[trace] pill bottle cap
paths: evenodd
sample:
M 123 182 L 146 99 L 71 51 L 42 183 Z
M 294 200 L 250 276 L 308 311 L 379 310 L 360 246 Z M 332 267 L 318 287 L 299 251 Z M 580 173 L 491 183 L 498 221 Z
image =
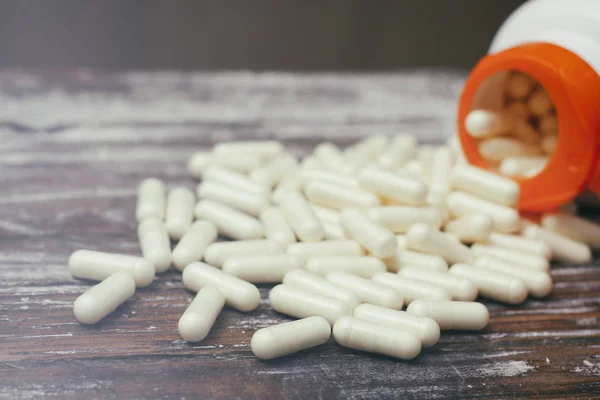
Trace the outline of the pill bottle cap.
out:
M 557 208 L 573 199 L 587 187 L 600 195 L 600 168 L 598 161 L 598 153 L 600 141 L 600 77 L 585 61 L 565 48 L 546 43 L 528 43 L 485 56 L 475 67 L 467 79 L 459 102 L 458 119 L 458 134 L 467 161 L 476 166 L 489 169 L 490 165 L 479 153 L 476 139 L 469 135 L 465 128 L 465 119 L 472 108 L 482 108 L 476 104 L 487 94 L 497 98 L 498 106 L 503 94 L 503 81 L 511 70 L 521 71 L 531 76 L 543 86 L 553 101 L 556 111 L 558 123 L 558 140 L 556 148 L 547 165 L 538 175 L 528 178 L 519 178 L 515 179 L 520 185 L 521 195 L 518 207 L 524 211 L 543 211 Z

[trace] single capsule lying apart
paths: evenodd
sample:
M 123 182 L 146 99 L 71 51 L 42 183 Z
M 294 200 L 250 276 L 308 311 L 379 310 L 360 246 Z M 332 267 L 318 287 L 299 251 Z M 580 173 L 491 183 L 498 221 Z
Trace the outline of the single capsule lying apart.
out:
M 304 318 L 312 316 L 320 316 L 326 319 L 331 325 L 342 316 L 352 315 L 352 310 L 346 302 L 330 297 L 320 295 L 313 292 L 303 290 L 296 287 L 285 285 L 277 285 L 269 292 L 269 300 L 272 307 L 275 311 L 298 318 Z
M 353 316 L 359 319 L 377 324 L 386 326 L 397 329 L 411 332 L 418 336 L 421 341 L 422 347 L 426 348 L 431 347 L 437 343 L 440 337 L 440 329 L 438 324 L 432 318 L 418 316 L 410 314 L 404 311 L 395 310 L 371 304 L 362 304 L 354 309 Z
M 434 319 L 442 330 L 480 330 L 487 326 L 489 319 L 489 313 L 487 308 L 482 304 L 477 302 L 455 301 L 447 301 L 439 300 L 433 301 L 415 300 L 407 307 L 407 312 L 411 314 Z
M 156 272 L 163 272 L 170 268 L 172 260 L 171 248 L 169 236 L 165 225 L 162 220 L 155 218 L 149 218 L 143 220 L 139 225 L 137 231 L 141 249 L 144 258 L 149 261 L 154 265 Z
M 135 292 L 135 282 L 133 278 L 129 273 L 123 272 L 117 272 L 96 285 L 92 287 L 75 300 L 73 310 L 75 316 L 80 323 L 87 324 L 95 324 L 114 311 L 119 306 L 131 297 Z
M 155 277 L 155 270 L 153 264 L 143 258 L 129 255 L 108 253 L 88 250 L 76 250 L 70 257 L 68 263 L 72 276 L 77 278 L 101 281 L 118 272 L 126 272 L 133 276 L 137 287 L 148 287 Z
M 226 304 L 240 311 L 245 312 L 252 311 L 258 307 L 260 300 L 260 293 L 257 287 L 250 283 L 237 278 L 209 265 L 200 262 L 196 262 L 187 266 L 183 272 L 182 279 L 184 284 L 187 289 L 195 292 L 206 286 L 212 286 L 219 290 L 225 298 Z
M 182 338 L 189 342 L 198 342 L 204 339 L 208 334 L 224 305 L 225 299 L 219 290 L 211 286 L 205 286 L 199 291 L 181 317 L 178 323 L 178 330 Z
M 333 335 L 336 342 L 342 346 L 354 349 L 388 356 L 405 360 L 409 360 L 414 358 L 421 352 L 421 342 L 417 335 L 413 333 L 377 324 L 348 316 L 339 318 L 336 322 L 333 328 Z
M 331 328 L 329 323 L 325 318 L 317 316 L 313 316 L 290 322 L 280 324 L 261 329 L 255 332 L 251 340 L 251 349 L 255 356 L 264 360 L 268 360 L 288 355 L 310 348 L 324 344 L 331 337 Z

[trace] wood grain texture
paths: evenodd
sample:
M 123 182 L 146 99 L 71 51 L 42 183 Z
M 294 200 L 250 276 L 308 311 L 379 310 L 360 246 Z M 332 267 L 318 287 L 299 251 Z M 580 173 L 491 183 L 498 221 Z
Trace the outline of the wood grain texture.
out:
M 321 347 L 267 363 L 254 358 L 248 345 L 255 330 L 289 319 L 270 310 L 266 300 L 269 286 L 261 286 L 262 303 L 256 311 L 245 314 L 226 308 L 206 340 L 198 344 L 185 343 L 177 333 L 177 321 L 192 297 L 175 271 L 162 274 L 150 288 L 138 290 L 133 298 L 96 326 L 82 326 L 73 318 L 72 303 L 92 283 L 71 278 L 66 263 L 69 254 L 79 248 L 139 254 L 134 214 L 136 186 L 144 178 L 155 175 L 171 185 L 196 186 L 185 165 L 191 153 L 220 141 L 253 138 L 279 138 L 300 156 L 324 139 L 343 145 L 370 134 L 394 134 L 405 130 L 417 134 L 421 141 L 435 143 L 454 130 L 455 102 L 465 75 L 438 71 L 375 75 L 211 73 L 207 74 L 154 73 L 104 74 L 82 69 L 68 73 L 26 74 L 14 71 L 0 72 L 0 377 L 0 399 L 69 398 L 244 398 L 378 399 L 383 398 L 552 398 L 597 397 L 600 392 L 600 266 L 553 266 L 554 292 L 545 300 L 530 299 L 517 308 L 489 302 L 492 320 L 483 333 L 444 333 L 438 345 L 423 352 L 415 361 L 405 362 L 344 349 L 331 341 Z

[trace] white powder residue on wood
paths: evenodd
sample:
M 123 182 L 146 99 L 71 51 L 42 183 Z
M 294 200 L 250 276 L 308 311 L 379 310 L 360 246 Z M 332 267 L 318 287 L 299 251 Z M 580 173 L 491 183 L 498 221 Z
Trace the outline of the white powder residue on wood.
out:
M 600 376 L 600 363 L 595 364 L 588 360 L 583 360 L 582 365 L 583 366 L 574 367 L 573 372 L 580 374 L 582 374 L 588 376 Z
M 504 362 L 498 362 L 491 364 L 487 364 L 481 367 L 480 371 L 482 376 L 491 377 L 512 377 L 524 374 L 536 368 L 535 366 L 530 365 L 524 361 L 508 361 Z

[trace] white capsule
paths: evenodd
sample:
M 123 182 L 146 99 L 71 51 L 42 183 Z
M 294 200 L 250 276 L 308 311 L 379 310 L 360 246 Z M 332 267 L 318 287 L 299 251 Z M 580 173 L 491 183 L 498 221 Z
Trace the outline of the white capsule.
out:
M 302 188 L 306 186 L 310 183 L 316 181 L 329 183 L 337 186 L 341 186 L 347 188 L 357 188 L 358 184 L 357 179 L 352 176 L 326 170 L 308 169 L 304 169 L 300 171 L 299 176 Z
M 423 183 L 413 179 L 399 176 L 389 172 L 378 170 L 374 168 L 365 168 L 360 173 L 358 177 L 358 186 L 362 189 L 404 204 L 413 205 L 420 205 L 425 203 L 427 192 L 427 186 Z
M 165 213 L 165 196 L 166 190 L 163 182 L 154 178 L 149 178 L 141 182 L 139 186 L 136 210 L 136 217 L 138 222 L 148 218 L 153 218 L 164 219 Z
M 353 311 L 346 302 L 335 298 L 321 295 L 295 287 L 286 285 L 277 285 L 269 292 L 269 300 L 272 307 L 275 311 L 298 318 L 304 318 L 312 316 L 320 316 L 326 319 L 332 326 L 340 317 L 351 315 Z
M 258 330 L 252 337 L 251 342 L 251 349 L 255 356 L 264 360 L 268 360 L 292 354 L 307 349 L 321 345 L 327 342 L 331 335 L 331 328 L 327 320 L 318 316 L 314 316 L 290 322 L 283 323 Z
M 505 159 L 500 163 L 499 170 L 500 173 L 506 176 L 517 177 L 527 177 L 531 176 L 532 171 L 539 171 L 544 168 L 548 162 L 548 157 L 540 156 L 524 156 L 520 157 L 510 157 Z
M 581 264 L 589 263 L 592 258 L 591 250 L 590 247 L 583 243 L 571 239 L 563 235 L 540 227 L 533 224 L 530 224 L 524 228 L 523 233 L 524 236 L 529 238 L 543 241 L 552 251 L 554 258 L 568 263 Z
M 85 324 L 95 324 L 111 313 L 134 294 L 136 285 L 132 275 L 126 272 L 118 272 L 113 274 L 98 284 L 93 286 L 75 300 L 73 308 L 74 315 L 79 322 Z
M 406 164 L 415 154 L 417 146 L 417 142 L 415 137 L 411 135 L 398 135 L 393 140 L 391 145 L 378 159 L 378 166 L 385 169 L 392 169 Z
M 312 181 L 306 185 L 304 192 L 311 203 L 339 210 L 348 207 L 355 207 L 363 209 L 374 207 L 380 204 L 379 198 L 375 194 L 358 189 L 341 186 L 322 181 Z
M 475 266 L 518 277 L 525 283 L 530 294 L 536 297 L 545 297 L 552 291 L 552 279 L 548 272 L 524 268 L 519 265 L 507 262 L 501 259 L 489 256 L 479 256 L 475 262 Z
M 178 321 L 178 330 L 181 337 L 188 342 L 198 342 L 203 340 L 208 334 L 224 305 L 225 299 L 219 290 L 211 286 L 206 286 L 199 290 L 199 291 Z
M 413 279 L 387 272 L 380 272 L 372 276 L 373 281 L 383 284 L 394 289 L 403 296 L 406 304 L 407 304 L 419 299 L 428 300 L 450 300 L 451 297 L 447 290 L 439 286 L 429 283 Z
M 218 233 L 216 226 L 212 223 L 207 221 L 196 221 L 180 240 L 173 250 L 172 254 L 173 262 L 177 269 L 181 271 L 188 265 L 193 262 L 201 260 L 207 247 L 216 240 Z
M 414 249 L 422 252 L 439 255 L 451 264 L 459 262 L 470 263 L 473 261 L 473 256 L 468 248 L 457 240 L 451 235 L 441 232 L 421 223 L 416 223 L 408 231 L 406 235 L 407 242 L 410 249 Z
M 544 271 L 548 271 L 550 268 L 548 260 L 546 258 L 533 254 L 517 250 L 511 250 L 500 247 L 480 244 L 474 244 L 471 248 L 472 253 L 477 257 L 484 256 L 490 256 L 524 267 L 522 268 Z
M 525 283 L 519 278 L 512 275 L 459 263 L 452 266 L 449 272 L 454 275 L 468 279 L 477 286 L 479 295 L 490 299 L 512 304 L 520 304 L 526 299 L 528 292 Z
M 535 116 L 541 116 L 550 112 L 554 105 L 549 95 L 544 88 L 540 87 L 532 93 L 528 100 L 528 106 L 531 113 Z
M 198 185 L 197 190 L 198 197 L 202 200 L 210 200 L 230 207 L 247 214 L 254 216 L 258 216 L 263 209 L 267 208 L 270 204 L 270 196 L 267 194 L 260 194 L 249 192 L 215 181 L 205 181 Z
M 546 114 L 539 119 L 539 129 L 542 135 L 548 136 L 552 136 L 557 134 L 558 130 L 558 121 L 556 115 L 550 114 Z
M 243 256 L 229 257 L 222 266 L 223 271 L 246 281 L 253 283 L 281 283 L 285 274 L 294 269 L 304 268 L 304 259 L 299 256 L 287 254 L 281 254 L 277 255 Z
M 305 268 L 309 271 L 324 276 L 333 272 L 345 272 L 368 278 L 378 272 L 382 272 L 386 271 L 386 267 L 384 263 L 377 258 L 373 257 L 339 256 L 311 256 L 306 259 Z
M 267 207 L 260 214 L 260 218 L 265 228 L 267 239 L 275 241 L 281 244 L 285 248 L 291 244 L 296 243 L 296 237 L 280 209 L 276 207 Z
M 314 156 L 307 156 L 302 159 L 302 160 L 300 164 L 301 171 L 304 170 L 322 170 L 326 168 L 324 164 Z
M 497 247 L 536 255 L 544 258 L 550 260 L 552 256 L 552 249 L 542 241 L 528 238 L 521 236 L 505 234 L 496 232 L 492 232 L 487 240 L 487 244 Z
M 370 252 L 373 256 L 381 258 L 393 257 L 396 252 L 397 248 L 397 243 L 396 238 L 392 232 L 384 226 L 368 217 L 366 214 L 356 209 L 349 208 L 342 211 L 340 217 L 342 226 L 347 235 L 355 240 Z
M 437 343 L 440 337 L 440 329 L 438 324 L 431 318 L 413 315 L 403 311 L 394 310 L 376 305 L 370 304 L 362 304 L 353 310 L 353 316 L 362 320 L 400 330 L 401 331 L 407 331 L 417 335 L 421 342 L 423 348 L 427 348 L 431 347 Z
M 339 170 L 345 166 L 345 162 L 344 157 L 342 151 L 338 147 L 331 143 L 325 142 L 315 147 L 313 154 L 326 168 L 335 170 Z
M 324 223 L 327 222 L 339 225 L 340 223 L 340 212 L 324 207 L 313 204 L 309 204 L 311 208 L 319 220 L 320 220 Z
M 302 290 L 333 298 L 346 302 L 352 310 L 362 302 L 359 297 L 351 291 L 328 282 L 324 277 L 301 269 L 295 269 L 290 271 L 284 276 L 283 281 L 284 285 L 298 288 Z
M 290 154 L 286 154 L 276 158 L 252 171 L 249 175 L 249 179 L 264 186 L 271 188 L 278 184 L 286 175 L 293 174 L 298 168 L 298 162 L 294 156 Z
M 221 242 L 210 244 L 206 249 L 204 255 L 204 260 L 206 263 L 216 267 L 221 267 L 229 257 L 240 256 L 267 255 L 282 254 L 284 250 L 280 243 L 270 240 L 248 240 L 244 241 Z
M 407 162 L 404 166 L 397 169 L 396 171 L 399 173 L 406 173 L 408 177 L 417 180 L 426 184 L 429 184 L 429 178 L 425 170 L 421 164 L 416 160 L 412 160 Z
M 336 224 L 324 221 L 322 221 L 323 228 L 325 232 L 327 240 L 337 240 L 346 239 L 347 237 L 340 223 Z
M 382 260 L 390 271 L 396 272 L 400 269 L 406 266 L 418 266 L 426 269 L 440 272 L 444 272 L 448 270 L 448 263 L 441 257 L 437 255 L 417 252 L 403 249 L 399 249 L 397 253 L 394 257 L 388 258 Z
M 503 134 L 508 132 L 513 129 L 512 119 L 503 114 L 498 113 L 491 111 L 479 109 L 475 109 L 470 111 L 465 120 L 465 128 L 469 135 L 476 138 L 484 138 Z
M 486 241 L 492 232 L 493 226 L 493 220 L 489 215 L 477 213 L 460 217 L 447 223 L 444 228 L 444 232 L 451 234 L 464 243 L 470 243 L 480 241 Z
M 382 135 L 372 136 L 361 140 L 355 144 L 347 148 L 344 153 L 346 160 L 350 161 L 355 160 L 359 160 L 372 161 L 378 158 L 385 149 L 389 147 L 390 138 Z
M 402 251 L 398 251 L 396 259 L 397 259 L 398 269 L 407 266 L 417 266 L 429 270 L 441 272 L 444 272 L 448 270 L 448 264 L 444 258 L 438 255 L 417 252 L 409 250 L 404 250 Z
M 511 138 L 499 137 L 483 140 L 479 145 L 478 150 L 482 157 L 491 162 L 500 162 L 510 157 L 531 156 L 537 156 L 541 155 L 541 148 L 537 145 L 526 143 L 519 139 Z
M 187 289 L 196 292 L 200 291 L 200 289 L 207 286 L 211 286 L 219 290 L 223 295 L 227 305 L 243 312 L 248 312 L 257 308 L 260 301 L 260 293 L 256 286 L 204 263 L 200 262 L 196 262 L 187 266 L 184 270 L 182 276 L 183 283 Z
M 243 191 L 264 196 L 269 194 L 269 188 L 265 186 L 252 181 L 246 176 L 237 172 L 216 165 L 212 165 L 207 167 L 204 173 L 203 178 L 204 181 L 214 181 L 237 189 Z
M 517 183 L 509 179 L 500 176 L 494 173 L 469 165 L 458 165 L 451 171 L 451 183 L 453 188 L 467 192 L 486 200 L 503 205 L 512 206 L 518 203 L 520 193 L 520 189 Z
M 141 250 L 143 257 L 154 265 L 156 272 L 164 272 L 170 267 L 172 260 L 171 248 L 169 236 L 165 224 L 162 220 L 155 218 L 149 218 L 142 221 L 138 226 L 137 232 Z
M 126 272 L 133 276 L 137 287 L 148 287 L 155 277 L 155 272 L 154 265 L 143 258 L 124 254 L 117 254 L 87 250 L 77 250 L 70 255 L 68 262 L 69 268 L 73 277 L 98 281 L 102 281 L 117 272 Z
M 322 224 L 314 213 L 303 195 L 295 191 L 290 191 L 285 193 L 282 197 L 279 205 L 281 210 L 292 229 L 300 241 L 305 242 L 317 242 L 324 239 L 325 233 Z
M 296 173 L 283 177 L 271 195 L 271 200 L 274 205 L 279 205 L 284 194 L 289 191 L 300 191 L 302 187 L 300 177 L 300 175 Z
M 216 144 L 213 149 L 213 154 L 234 157 L 241 155 L 252 154 L 260 157 L 264 159 L 269 159 L 278 156 L 284 152 L 284 147 L 280 142 L 272 140 L 266 140 L 262 141 L 242 141 L 224 142 Z
M 438 209 L 433 207 L 389 206 L 377 207 L 369 209 L 367 213 L 369 217 L 378 222 L 390 230 L 395 233 L 405 233 L 414 224 L 419 222 L 424 223 L 433 228 L 439 229 L 442 223 L 442 216 Z
M 305 258 L 313 256 L 336 256 L 359 257 L 363 256 L 365 253 L 364 249 L 354 240 L 329 240 L 324 242 L 304 243 L 296 243 L 288 246 L 286 251 L 287 253 L 301 256 Z
M 258 239 L 264 237 L 265 232 L 264 227 L 259 220 L 228 206 L 211 200 L 201 200 L 195 207 L 194 211 L 196 218 L 206 220 L 214 224 L 217 228 L 220 234 L 229 238 L 238 240 L 249 239 Z
M 450 192 L 450 175 L 455 162 L 453 152 L 447 147 L 442 147 L 435 150 L 431 171 L 431 176 L 429 188 L 432 192 L 440 194 L 445 194 Z
M 179 187 L 170 191 L 167 199 L 166 214 L 166 227 L 170 237 L 173 239 L 180 239 L 189 228 L 191 227 L 194 215 L 195 196 L 192 191 L 184 187 Z
M 421 351 L 421 342 L 418 336 L 413 333 L 366 321 L 353 317 L 342 317 L 335 324 L 333 328 L 333 335 L 337 343 L 342 346 L 354 349 L 388 356 L 405 360 L 410 360 L 416 357 Z
M 542 218 L 542 226 L 546 229 L 559 233 L 572 239 L 586 244 L 593 249 L 600 249 L 600 224 L 595 223 L 576 216 L 563 213 L 558 213 L 554 214 L 545 214 Z
M 403 307 L 404 301 L 401 295 L 395 290 L 387 286 L 359 276 L 344 272 L 333 272 L 326 275 L 326 279 L 333 284 L 351 291 L 359 297 L 362 302 L 399 310 Z
M 257 155 L 251 154 L 239 154 L 234 157 L 213 154 L 206 152 L 197 152 L 192 155 L 187 164 L 188 168 L 196 178 L 202 178 L 207 167 L 211 165 L 216 165 L 231 170 L 242 173 L 247 173 L 259 167 L 262 163 L 263 159 Z
M 502 232 L 509 233 L 518 231 L 520 227 L 520 218 L 517 210 L 490 202 L 463 192 L 455 191 L 448 196 L 446 204 L 451 213 L 458 217 L 469 215 L 475 213 L 480 213 L 489 215 L 494 220 L 494 229 Z
M 541 145 L 543 150 L 546 155 L 551 155 L 555 150 L 557 146 L 558 142 L 558 137 L 553 135 L 548 135 L 550 136 L 545 136 L 542 140 Z
M 446 272 L 439 272 L 423 269 L 416 267 L 410 266 L 401 269 L 398 274 L 407 278 L 429 283 L 443 288 L 451 295 L 453 300 L 466 301 L 472 301 L 477 297 L 478 293 L 477 288 L 470 280 L 452 275 Z
M 436 300 L 432 301 L 417 300 L 408 305 L 407 312 L 411 314 L 434 319 L 438 324 L 441 330 L 480 330 L 486 327 L 489 321 L 489 314 L 488 310 L 482 303 L 474 302 Z
M 429 207 L 437 210 L 441 218 L 441 224 L 444 224 L 450 218 L 450 214 L 448 208 L 446 204 L 447 194 L 442 194 L 434 192 L 429 192 L 426 199 L 426 202 Z
M 536 82 L 528 75 L 520 72 L 512 72 L 507 81 L 506 88 L 506 92 L 510 98 L 523 98 L 527 97 L 534 87 Z

